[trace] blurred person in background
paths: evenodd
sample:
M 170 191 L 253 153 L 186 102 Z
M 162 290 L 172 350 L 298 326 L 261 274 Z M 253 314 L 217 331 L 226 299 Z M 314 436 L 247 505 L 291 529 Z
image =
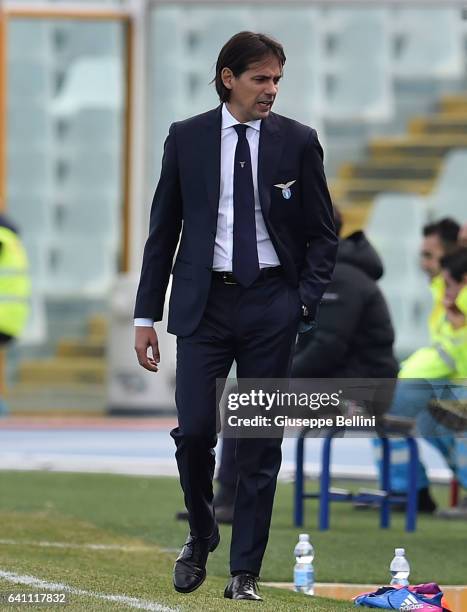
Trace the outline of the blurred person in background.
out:
M 425 225 L 422 232 L 422 240 L 420 250 L 420 266 L 429 278 L 433 304 L 428 321 L 431 342 L 433 343 L 436 330 L 445 317 L 445 311 L 443 303 L 444 293 L 444 282 L 441 273 L 441 258 L 459 248 L 458 239 L 460 226 L 454 219 L 447 217 Z M 395 494 L 407 492 L 408 482 L 408 451 L 405 441 L 392 439 L 390 442 L 392 451 L 391 466 L 391 486 Z M 433 513 L 436 509 L 436 505 L 429 491 L 429 483 L 423 463 L 419 460 L 418 479 L 418 509 L 422 512 Z M 378 440 L 374 440 L 374 446 L 380 463 L 381 446 Z M 417 378 L 427 378 L 427 371 L 419 367 Z M 404 504 L 396 504 L 393 509 L 404 510 Z M 434 443 L 432 436 L 429 441 Z
M 440 262 L 442 257 L 451 253 L 457 249 L 459 245 L 458 241 L 459 237 L 460 226 L 458 222 L 451 218 L 447 217 L 426 225 L 423 227 L 423 237 L 420 252 L 420 264 L 422 269 L 427 275 L 429 279 L 433 302 L 432 310 L 428 322 L 431 338 L 433 332 L 437 326 L 439 318 L 444 316 L 443 298 L 444 292 L 444 283 L 441 273 Z
M 19 236 L 18 229 L 5 214 L 0 213 L 0 351 L 6 347 L 21 334 L 28 320 L 30 308 L 29 304 L 31 289 L 28 267 L 28 261 L 26 253 Z M 0 394 L 0 415 L 8 413 L 4 400 Z M 2 387 L 0 383 L 0 392 Z
M 467 305 L 467 247 L 460 248 L 440 259 L 440 284 L 442 291 L 439 304 L 434 306 L 442 309 L 430 320 L 431 345 L 419 349 L 402 363 L 391 414 L 414 418 L 416 419 L 418 433 L 439 450 L 463 487 L 467 490 L 467 447 L 462 439 L 456 440 L 452 432 L 434 418 L 429 410 L 429 402 L 434 399 L 451 399 L 462 400 L 467 399 L 467 390 L 465 383 L 467 376 L 467 327 L 466 323 Z M 397 453 L 392 455 L 391 464 L 391 485 L 394 493 L 406 493 L 408 485 L 408 454 L 405 441 L 391 440 L 391 449 Z M 423 464 L 419 460 L 418 473 L 419 509 L 426 512 L 434 512 L 436 506 L 429 492 L 429 481 Z
M 457 393 L 457 397 L 463 400 L 465 407 L 467 403 L 467 270 L 467 245 L 464 239 L 467 224 L 464 224 L 459 233 L 459 240 L 462 250 L 442 260 L 443 274 L 445 282 L 445 294 L 444 303 L 446 310 L 446 318 L 452 329 L 452 339 L 451 356 L 459 370 L 453 375 L 461 389 Z M 467 519 L 467 426 L 462 433 L 456 437 L 454 453 L 453 470 L 457 480 L 460 484 L 464 491 L 464 495 L 459 506 L 441 511 L 439 515 L 445 518 L 460 518 Z M 467 425 L 467 411 L 464 407 L 463 416 L 464 424 Z
M 458 240 L 460 245 L 464 247 L 467 247 L 467 223 L 464 223 L 460 229 L 459 232 L 459 236 Z
M 399 367 L 393 352 L 394 333 L 386 301 L 376 283 L 383 276 L 383 267 L 380 258 L 362 232 L 356 232 L 344 239 L 340 239 L 336 264 L 332 281 L 321 300 L 319 324 L 315 330 L 298 336 L 292 367 L 292 376 L 296 378 L 397 378 Z M 441 259 L 458 248 L 461 235 L 459 223 L 450 218 L 444 218 L 424 226 L 420 255 L 422 268 L 430 280 L 434 304 L 429 322 L 433 340 L 446 313 L 444 289 L 445 281 L 441 272 Z M 226 437 L 223 441 L 219 471 L 217 476 L 218 488 L 214 501 L 219 522 L 232 522 L 236 483 L 235 440 Z M 429 486 L 424 465 L 420 462 L 418 503 L 419 511 L 431 513 L 437 508 L 429 491 Z M 407 469 L 407 458 L 402 462 L 394 462 L 392 468 L 392 478 L 394 493 L 406 492 L 406 477 L 402 475 Z M 339 210 L 334 207 L 336 230 L 339 236 L 343 221 Z M 406 444 L 393 441 L 393 446 L 399 458 L 406 450 L 398 447 Z M 436 442 L 431 435 L 430 441 L 443 452 L 446 448 L 446 443 Z M 178 519 L 187 519 L 187 513 L 179 512 Z M 403 510 L 405 505 L 398 505 L 393 508 Z M 423 365 L 423 372 L 429 375 L 428 371 Z M 467 223 L 462 229 L 467 230 Z
M 459 233 L 461 228 L 457 221 L 449 217 L 445 217 L 424 226 L 422 232 L 423 236 L 420 250 L 421 268 L 426 273 L 430 280 L 440 276 L 440 261 L 443 256 L 452 252 L 458 248 Z
M 399 367 L 393 352 L 394 332 L 387 304 L 377 282 L 383 275 L 383 266 L 379 256 L 362 231 L 357 231 L 346 237 L 339 240 L 337 258 L 332 280 L 321 301 L 319 324 L 315 330 L 299 335 L 293 360 L 292 374 L 293 378 L 396 378 Z M 339 210 L 335 208 L 336 232 L 340 235 L 342 220 Z

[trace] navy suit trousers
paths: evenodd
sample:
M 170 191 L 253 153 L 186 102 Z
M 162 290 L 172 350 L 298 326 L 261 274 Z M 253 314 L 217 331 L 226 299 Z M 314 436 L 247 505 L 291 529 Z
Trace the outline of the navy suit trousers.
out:
M 301 313 L 301 306 L 298 291 L 286 283 L 282 276 L 258 280 L 248 288 L 226 284 L 213 276 L 207 305 L 200 324 L 192 335 L 177 338 L 177 370 L 176 401 L 179 425 L 171 433 L 176 445 L 176 457 L 192 535 L 208 536 L 214 528 L 213 491 L 212 483 L 215 466 L 215 447 L 217 440 L 218 407 L 216 400 L 216 379 L 227 379 L 234 358 L 237 364 L 237 378 L 285 378 L 289 376 L 293 349 Z M 231 571 L 244 570 L 259 574 L 268 537 L 277 477 L 281 461 L 281 438 L 239 438 L 236 442 L 236 459 L 238 474 L 230 559 Z

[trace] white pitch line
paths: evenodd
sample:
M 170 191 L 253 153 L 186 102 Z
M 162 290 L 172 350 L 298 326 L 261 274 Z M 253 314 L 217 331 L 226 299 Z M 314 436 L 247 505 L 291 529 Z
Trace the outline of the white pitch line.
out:
M 25 575 L 21 575 L 11 572 L 0 570 L 0 578 L 14 584 L 19 584 L 51 591 L 56 591 L 69 594 L 90 597 L 99 599 L 123 604 L 136 609 L 146 610 L 152 612 L 178 612 L 178 608 L 171 608 L 158 603 L 127 596 L 107 594 L 75 588 L 65 584 L 45 581 L 33 576 Z
M 95 544 L 89 543 L 81 544 L 61 542 L 37 541 L 25 541 L 9 539 L 0 539 L 0 545 L 26 546 L 68 549 L 79 549 L 111 551 L 136 552 L 145 552 L 153 550 L 159 550 L 155 547 L 143 546 L 129 546 L 113 544 Z

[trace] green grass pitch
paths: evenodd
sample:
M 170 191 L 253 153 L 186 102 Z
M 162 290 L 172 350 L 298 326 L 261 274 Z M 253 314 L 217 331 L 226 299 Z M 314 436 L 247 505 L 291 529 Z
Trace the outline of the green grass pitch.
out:
M 174 512 L 182 507 L 182 498 L 177 479 L 83 474 L 65 474 L 38 472 L 0 472 L 0 571 L 32 576 L 49 582 L 62 583 L 90 594 L 70 594 L 66 611 L 91 610 L 130 610 L 127 604 L 100 599 L 97 595 L 108 594 L 137 598 L 173 610 L 231 610 L 253 605 L 265 611 L 328 610 L 354 610 L 352 603 L 313 598 L 263 586 L 262 591 L 265 601 L 260 604 L 227 601 L 222 596 L 228 575 L 229 527 L 221 527 L 222 542 L 218 549 L 209 559 L 207 581 L 197 592 L 187 595 L 175 594 L 171 584 L 171 573 L 174 559 L 187 533 L 187 525 L 174 520 Z M 405 546 L 412 567 L 411 582 L 435 581 L 441 584 L 462 584 L 465 580 L 465 543 L 467 539 L 466 523 L 441 521 L 433 517 L 420 517 L 417 533 L 404 533 L 402 516 L 395 516 L 392 529 L 384 531 L 379 530 L 377 512 L 357 512 L 346 504 L 333 504 L 330 531 L 322 533 L 316 530 L 317 505 L 314 501 L 306 504 L 306 524 L 302 530 L 310 533 L 316 550 L 315 570 L 317 581 L 324 582 L 387 583 L 388 566 L 396 546 Z M 279 483 L 269 545 L 262 572 L 262 581 L 292 581 L 293 547 L 301 530 L 292 526 L 292 485 Z M 0 592 L 38 592 L 37 588 L 27 587 L 0 579 Z M 435 490 L 441 503 L 446 503 L 446 489 Z M 115 548 L 91 549 L 88 544 L 101 544 Z M 4 606 L 0 610 L 20 610 L 23 606 Z M 62 608 L 41 606 L 41 610 Z

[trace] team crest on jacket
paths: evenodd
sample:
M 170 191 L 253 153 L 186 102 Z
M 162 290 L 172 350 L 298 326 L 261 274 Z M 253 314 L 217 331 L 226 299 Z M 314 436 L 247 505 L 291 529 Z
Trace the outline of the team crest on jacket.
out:
M 273 186 L 280 188 L 282 191 L 282 197 L 287 200 L 292 196 L 290 187 L 297 181 L 293 180 L 291 181 L 284 184 L 280 183 L 281 184 L 276 184 Z

